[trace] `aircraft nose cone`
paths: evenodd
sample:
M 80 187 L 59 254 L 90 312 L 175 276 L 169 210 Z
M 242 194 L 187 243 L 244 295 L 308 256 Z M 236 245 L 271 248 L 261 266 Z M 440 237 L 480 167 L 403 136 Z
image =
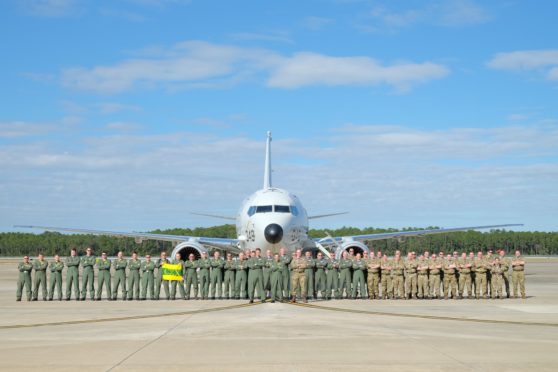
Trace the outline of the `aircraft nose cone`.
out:
M 281 226 L 277 224 L 274 223 L 269 225 L 265 228 L 264 233 L 265 238 L 269 243 L 274 244 L 279 243 L 281 240 L 283 236 L 283 230 Z

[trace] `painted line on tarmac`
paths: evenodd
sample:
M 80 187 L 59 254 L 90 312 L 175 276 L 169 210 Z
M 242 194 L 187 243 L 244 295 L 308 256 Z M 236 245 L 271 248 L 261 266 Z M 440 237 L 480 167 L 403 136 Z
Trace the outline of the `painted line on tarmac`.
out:
M 435 320 L 457 321 L 464 322 L 500 324 L 523 325 L 533 326 L 558 327 L 558 323 L 547 323 L 523 321 L 499 320 L 468 318 L 459 317 L 439 316 L 430 315 L 394 313 L 377 311 L 350 309 L 335 307 L 323 306 L 311 304 L 306 304 L 296 302 L 298 303 L 288 303 L 291 305 L 315 309 L 337 312 L 354 313 L 359 314 L 374 315 L 409 318 L 417 318 Z
M 188 311 L 167 313 L 131 316 L 123 317 L 105 318 L 81 320 L 64 321 L 45 323 L 23 324 L 8 325 L 0 326 L 0 330 L 11 329 L 31 328 L 47 326 L 69 325 L 84 324 L 119 321 L 145 319 L 176 316 L 189 315 L 193 315 L 205 313 L 216 312 L 240 308 L 255 306 L 260 304 L 260 301 L 252 304 L 248 303 L 211 308 L 201 309 Z

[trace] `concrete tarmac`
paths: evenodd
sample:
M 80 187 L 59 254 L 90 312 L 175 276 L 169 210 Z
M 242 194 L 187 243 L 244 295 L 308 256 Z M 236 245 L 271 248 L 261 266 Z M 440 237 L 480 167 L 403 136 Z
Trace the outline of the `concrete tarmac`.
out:
M 171 301 L 93 302 L 60 301 L 15 302 L 17 261 L 0 259 L 0 370 L 88 370 L 97 371 L 138 370 L 277 371 L 396 370 L 439 371 L 508 371 L 513 370 L 558 371 L 558 259 L 529 259 L 527 267 L 527 299 L 483 300 L 396 300 L 376 301 L 363 300 L 313 301 L 308 306 L 276 303 L 248 305 L 246 301 Z

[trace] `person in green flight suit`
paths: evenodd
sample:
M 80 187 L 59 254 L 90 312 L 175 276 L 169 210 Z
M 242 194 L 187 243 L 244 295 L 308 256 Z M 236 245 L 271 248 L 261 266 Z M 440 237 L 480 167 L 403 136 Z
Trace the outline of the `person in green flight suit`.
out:
M 54 261 L 49 264 L 51 274 L 50 275 L 49 301 L 52 301 L 54 297 L 54 292 L 56 288 L 58 295 L 58 300 L 61 301 L 62 299 L 62 272 L 64 267 L 64 263 L 60 259 L 60 257 L 57 253 L 54 257 Z
M 182 279 L 183 280 L 172 280 L 171 283 L 171 300 L 175 300 L 176 298 L 176 288 L 178 287 L 180 293 L 181 299 L 185 300 L 186 298 L 184 287 L 184 263 L 183 261 L 180 253 L 176 253 L 175 255 L 175 259 L 173 260 L 173 264 L 177 264 L 181 265 Z
M 275 254 L 272 261 L 266 263 L 270 271 L 271 300 L 271 304 L 276 301 L 283 302 L 282 289 L 282 270 L 284 263 L 280 259 L 279 254 Z
M 102 289 L 104 283 L 106 291 L 107 300 L 112 301 L 111 280 L 111 273 L 110 271 L 112 263 L 110 259 L 107 258 L 107 252 L 101 252 L 101 259 L 97 260 L 98 276 L 97 291 L 96 300 L 99 301 L 102 299 Z
M 210 292 L 209 297 L 213 300 L 215 300 L 216 296 L 220 299 L 222 299 L 222 286 L 223 270 L 224 262 L 220 256 L 220 252 L 215 250 L 214 256 L 210 261 L 211 270 L 210 273 L 210 285 L 209 283 Z
M 38 298 L 39 287 L 42 287 L 42 297 L 45 302 L 47 299 L 47 284 L 46 271 L 48 267 L 48 262 L 44 259 L 44 255 L 40 252 L 37 259 L 33 263 L 33 270 L 35 271 L 34 284 L 33 296 L 32 300 L 37 302 Z
M 155 263 L 151 259 L 151 255 L 145 255 L 145 260 L 141 264 L 141 269 L 142 273 L 141 278 L 141 284 L 142 284 L 140 300 L 145 300 L 149 291 L 150 300 L 155 300 L 154 287 L 154 277 Z
M 357 299 L 357 290 L 360 295 L 361 299 L 366 299 L 365 290 L 365 279 L 364 272 L 366 268 L 367 263 L 362 258 L 360 253 L 357 253 L 352 267 L 353 268 L 352 299 Z
M 272 251 L 268 249 L 266 252 L 266 257 L 264 258 L 265 262 L 266 263 L 262 269 L 263 277 L 263 289 L 266 295 L 266 298 L 270 298 L 270 292 L 271 286 L 270 277 L 271 273 L 270 269 L 271 265 L 269 265 L 273 262 L 273 258 Z
M 132 257 L 128 263 L 129 272 L 128 281 L 128 294 L 127 298 L 129 301 L 133 299 L 138 300 L 140 299 L 140 276 L 141 262 L 138 258 L 138 255 L 136 251 L 132 251 Z
M 306 251 L 305 254 L 305 258 L 307 261 L 307 266 L 305 272 L 307 283 L 307 295 L 308 299 L 313 299 L 315 296 L 314 279 L 315 261 L 312 256 L 312 252 L 310 251 Z
M 326 300 L 330 300 L 333 296 L 335 299 L 339 299 L 339 292 L 338 288 L 339 276 L 339 261 L 335 258 L 334 254 L 331 254 L 331 258 L 327 262 L 327 273 L 326 296 Z
M 326 295 L 326 291 L 325 293 L 327 283 L 327 279 L 325 270 L 327 269 L 328 260 L 324 258 L 322 252 L 317 252 L 317 258 L 315 261 L 315 266 L 316 270 L 315 275 L 315 286 L 314 284 L 316 299 L 319 291 L 322 299 L 325 299 Z
M 186 299 L 189 300 L 190 298 L 191 288 L 193 285 L 193 297 L 196 301 L 198 298 L 198 281 L 197 272 L 198 264 L 193 253 L 189 253 L 188 260 L 184 262 L 185 287 L 185 291 Z
M 246 260 L 245 253 L 240 253 L 237 261 L 235 262 L 234 267 L 236 272 L 235 275 L 235 299 L 247 299 L 247 275 L 248 261 Z
M 66 277 L 66 301 L 70 301 L 71 297 L 71 290 L 73 285 L 74 291 L 75 299 L 79 301 L 80 297 L 79 286 L 79 273 L 80 259 L 77 255 L 77 251 L 76 248 L 72 248 L 70 252 L 70 257 L 66 258 L 65 264 L 67 268 Z
M 87 289 L 89 290 L 90 299 L 94 300 L 95 295 L 94 282 L 94 266 L 96 263 L 96 257 L 93 255 L 91 247 L 86 247 L 86 255 L 81 258 L 81 263 L 83 270 L 82 275 L 82 279 L 81 300 L 83 301 L 86 299 Z
M 25 287 L 27 297 L 27 301 L 31 301 L 32 297 L 31 282 L 31 273 L 33 266 L 29 261 L 29 257 L 24 255 L 23 262 L 18 263 L 18 269 L 19 273 L 17 285 L 16 301 L 21 301 L 22 293 Z
M 290 293 L 290 277 L 289 266 L 293 256 L 286 254 L 286 250 L 283 246 L 280 251 L 280 260 L 284 263 L 283 268 L 281 273 L 282 277 L 282 282 L 283 300 L 285 301 L 289 299 Z
M 353 260 L 347 251 L 342 252 L 342 257 L 339 263 L 339 268 L 340 272 L 339 277 L 339 295 L 342 299 L 344 290 L 345 292 L 345 298 L 351 298 L 352 294 L 351 291 L 351 287 L 352 277 L 351 272 L 353 264 Z
M 160 257 L 156 262 L 155 266 L 158 270 L 155 283 L 155 300 L 159 300 L 161 286 L 162 284 L 165 292 L 166 299 L 170 301 L 169 285 L 169 281 L 162 278 L 163 274 L 163 264 L 171 262 L 167 257 L 167 253 L 163 251 L 160 253 Z
M 207 252 L 202 252 L 202 256 L 198 262 L 198 267 L 200 268 L 199 275 L 199 279 L 201 296 L 202 300 L 207 300 L 209 293 L 209 276 L 211 264 L 210 260 L 209 260 Z
M 254 258 L 252 256 L 248 262 L 248 292 L 250 303 L 254 303 L 254 292 L 257 288 L 257 292 L 261 299 L 262 303 L 265 302 L 265 293 L 263 289 L 263 274 L 262 269 L 265 265 L 265 259 L 261 255 L 261 248 L 256 248 Z
M 234 262 L 232 258 L 232 253 L 227 253 L 223 268 L 224 272 L 224 299 L 233 299 L 235 294 L 235 267 Z
M 125 259 L 122 251 L 117 252 L 117 257 L 114 261 L 114 265 L 115 271 L 113 283 L 113 288 L 112 292 L 113 296 L 113 300 L 117 300 L 118 294 L 118 289 L 121 284 L 122 292 L 122 300 L 125 301 L 127 297 L 126 280 L 126 268 L 129 262 Z

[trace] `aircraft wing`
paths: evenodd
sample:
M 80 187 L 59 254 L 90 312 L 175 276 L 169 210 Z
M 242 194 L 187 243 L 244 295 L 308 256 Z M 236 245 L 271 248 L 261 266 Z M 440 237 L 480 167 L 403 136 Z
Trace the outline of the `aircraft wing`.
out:
M 13 227 L 20 228 L 40 229 L 45 231 L 68 232 L 72 232 L 96 235 L 101 235 L 119 237 L 135 238 L 136 242 L 140 243 L 144 240 L 149 240 L 168 241 L 178 243 L 186 241 L 194 241 L 208 247 L 221 249 L 235 253 L 242 251 L 238 247 L 238 239 L 221 238 L 199 237 L 185 236 L 181 235 L 161 234 L 134 232 L 123 232 L 85 229 L 75 228 L 38 226 L 24 225 L 17 225 Z
M 418 236 L 433 234 L 447 233 L 461 231 L 475 230 L 479 229 L 498 228 L 518 226 L 523 226 L 523 224 L 504 224 L 502 225 L 491 225 L 483 226 L 463 227 L 451 228 L 433 229 L 409 231 L 404 231 L 384 233 L 368 234 L 340 237 L 327 237 L 319 239 L 314 239 L 317 243 L 324 244 L 335 244 L 343 241 L 344 240 L 355 240 L 359 241 L 370 240 L 379 240 L 393 238 L 398 238 Z

